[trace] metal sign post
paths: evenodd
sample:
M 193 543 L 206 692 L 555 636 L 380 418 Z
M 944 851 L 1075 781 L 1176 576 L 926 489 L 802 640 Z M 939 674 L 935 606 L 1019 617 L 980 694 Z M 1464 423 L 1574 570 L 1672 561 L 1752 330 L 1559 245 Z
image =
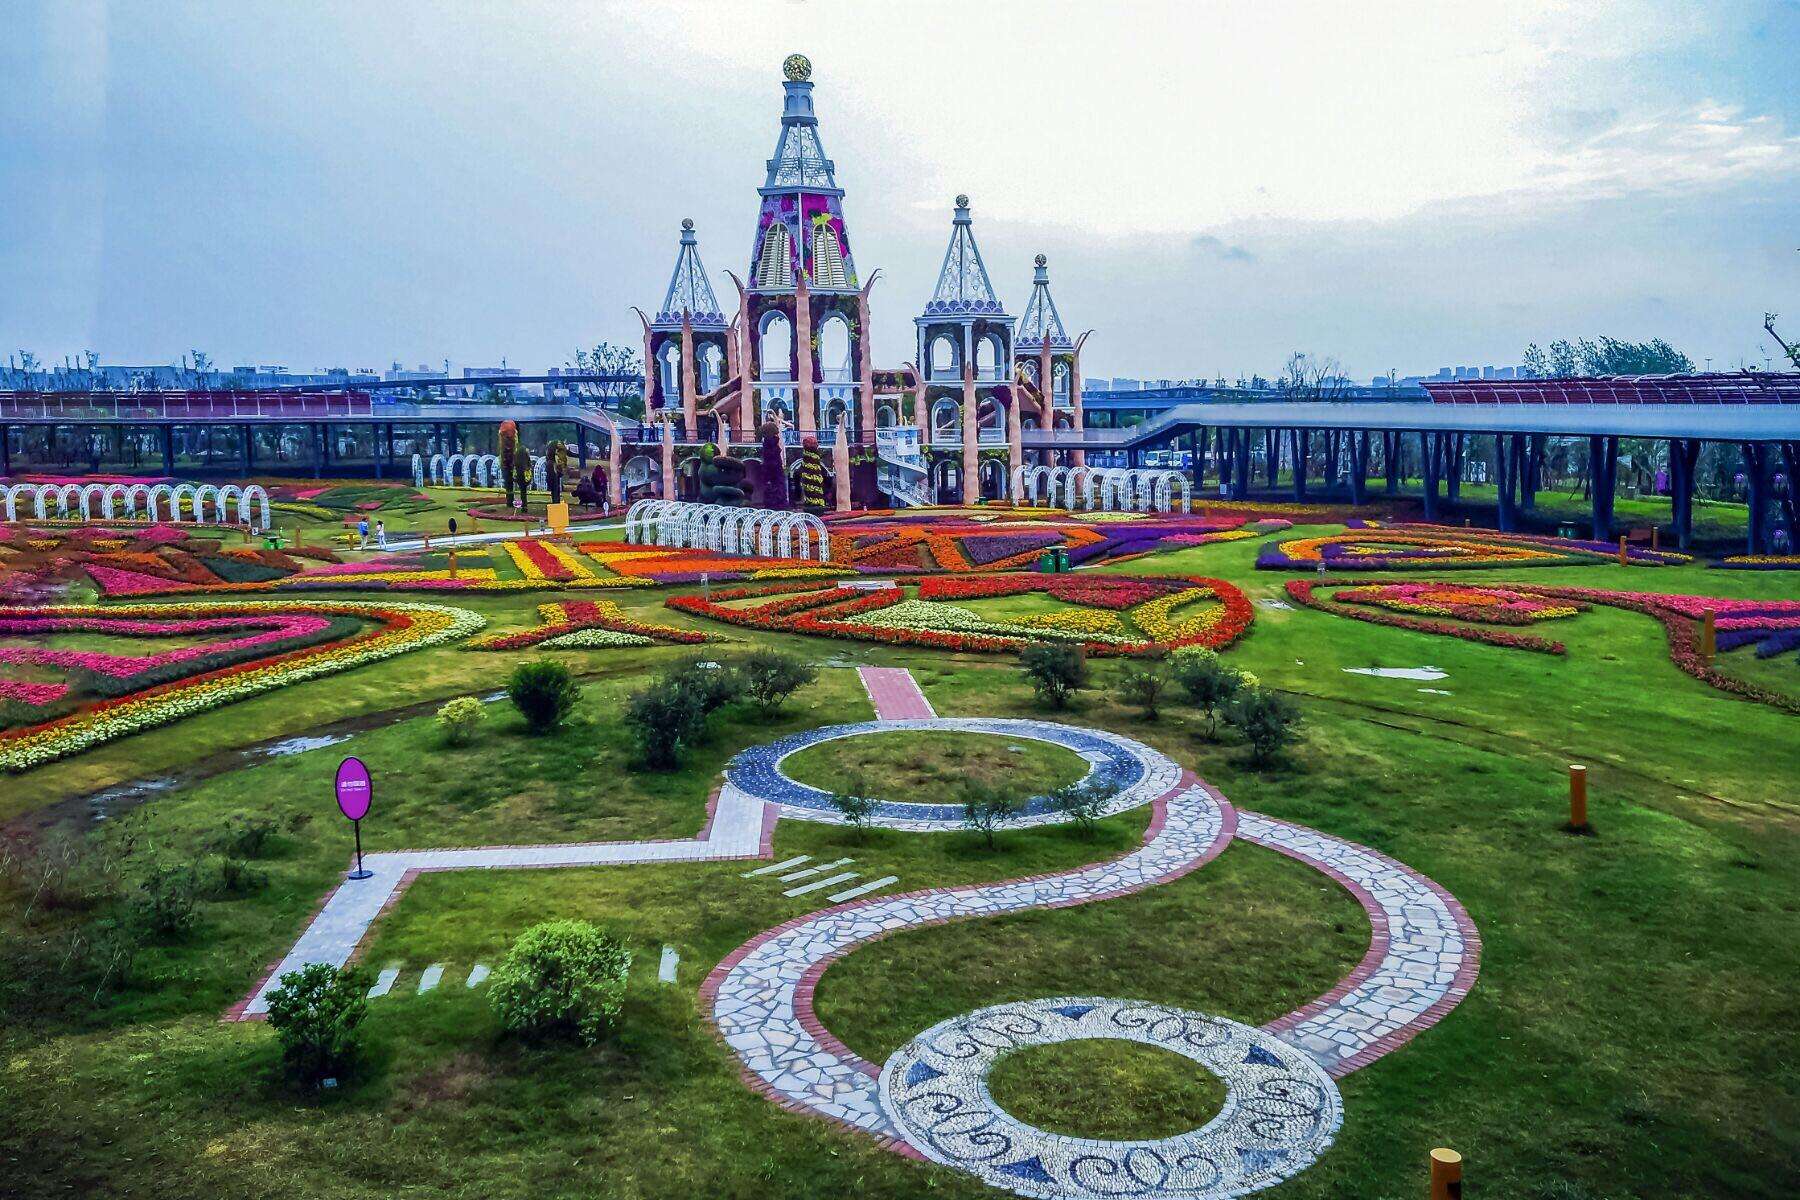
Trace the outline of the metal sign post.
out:
M 346 876 L 351 880 L 369 879 L 374 873 L 364 868 L 360 834 L 360 821 L 368 812 L 372 795 L 372 781 L 368 770 L 359 758 L 347 757 L 339 765 L 335 779 L 335 790 L 338 806 L 345 817 L 352 821 L 355 839 L 356 869 Z

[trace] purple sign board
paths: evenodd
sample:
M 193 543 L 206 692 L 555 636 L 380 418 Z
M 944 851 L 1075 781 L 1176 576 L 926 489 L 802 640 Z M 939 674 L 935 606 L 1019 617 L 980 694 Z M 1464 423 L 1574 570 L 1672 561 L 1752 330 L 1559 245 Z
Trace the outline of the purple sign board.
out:
M 372 788 L 370 775 L 366 767 L 358 757 L 348 757 L 341 762 L 336 772 L 335 787 L 337 803 L 343 814 L 352 821 L 360 821 L 369 811 Z

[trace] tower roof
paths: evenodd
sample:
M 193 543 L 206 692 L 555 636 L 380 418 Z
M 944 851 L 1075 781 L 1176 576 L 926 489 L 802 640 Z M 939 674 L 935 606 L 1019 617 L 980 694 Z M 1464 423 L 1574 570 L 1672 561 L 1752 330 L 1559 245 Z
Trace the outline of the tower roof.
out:
M 1033 291 L 1015 335 L 1015 348 L 1020 351 L 1041 349 L 1047 344 L 1052 349 L 1073 349 L 1073 343 L 1067 334 L 1049 289 L 1046 255 L 1036 255 Z
M 803 55 L 793 54 L 784 63 L 784 106 L 779 137 L 774 156 L 768 162 L 763 193 L 802 188 L 814 191 L 837 191 L 833 162 L 825 156 L 819 136 L 812 98 L 811 64 Z
M 960 194 L 956 199 L 952 234 L 934 294 L 923 310 L 926 318 L 973 316 L 1005 319 L 1004 307 L 995 293 L 973 234 L 968 197 Z
M 680 329 L 684 312 L 688 315 L 691 325 L 694 329 L 725 330 L 726 321 L 698 253 L 693 220 L 683 219 L 679 254 L 666 296 L 655 317 L 653 328 Z

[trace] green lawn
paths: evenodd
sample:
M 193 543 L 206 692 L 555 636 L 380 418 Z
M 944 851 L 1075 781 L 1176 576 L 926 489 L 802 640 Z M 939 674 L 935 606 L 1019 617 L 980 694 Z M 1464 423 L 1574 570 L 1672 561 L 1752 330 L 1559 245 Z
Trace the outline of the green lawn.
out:
M 678 772 L 641 771 L 617 715 L 624 695 L 696 648 L 552 652 L 584 675 L 583 700 L 566 730 L 532 739 L 502 701 L 469 747 L 446 748 L 428 712 L 447 696 L 491 693 L 525 654 L 432 648 L 219 709 L 0 782 L 0 821 L 30 816 L 109 784 L 218 760 L 234 748 L 339 722 L 369 726 L 322 750 L 230 765 L 74 837 L 130 851 L 125 872 L 196 858 L 217 873 L 216 837 L 228 822 L 263 816 L 278 830 L 253 863 L 268 883 L 247 896 L 206 898 L 194 933 L 144 950 L 127 990 L 100 993 L 60 969 L 67 937 L 105 909 L 26 907 L 15 871 L 0 903 L 0 1155 L 5 1194 L 368 1197 L 396 1195 L 670 1197 L 995 1196 L 963 1175 L 892 1156 L 861 1136 L 780 1109 L 750 1089 L 700 1013 L 696 988 L 715 963 L 754 934 L 816 908 L 732 864 L 426 875 L 376 928 L 364 961 L 404 970 L 396 995 L 372 1004 L 370 1053 L 361 1075 L 319 1099 L 283 1084 L 268 1028 L 216 1020 L 289 945 L 347 861 L 350 833 L 330 802 L 330 775 L 344 753 L 361 755 L 377 779 L 369 848 L 692 836 L 728 757 L 785 732 L 872 716 L 851 664 L 908 665 L 941 715 L 1040 716 L 1011 659 L 752 633 L 671 612 L 654 589 L 606 593 L 632 613 L 738 639 L 697 652 L 724 659 L 751 643 L 780 645 L 826 668 L 777 716 L 727 709 Z M 1347 1119 L 1332 1150 L 1271 1197 L 1387 1200 L 1423 1194 L 1425 1154 L 1439 1144 L 1464 1152 L 1472 1193 L 1535 1200 L 1789 1196 L 1800 1171 L 1800 943 L 1800 823 L 1798 719 L 1711 689 L 1670 664 L 1662 627 L 1639 614 L 1600 608 L 1554 625 L 1569 654 L 1555 658 L 1259 604 L 1251 632 L 1225 657 L 1297 701 L 1304 737 L 1270 768 L 1254 770 L 1241 744 L 1175 700 L 1153 724 L 1110 697 L 1124 664 L 1096 660 L 1093 687 L 1056 720 L 1116 730 L 1157 746 L 1219 788 L 1233 803 L 1370 845 L 1433 877 L 1462 901 L 1484 937 L 1481 977 L 1463 1005 L 1407 1046 L 1341 1081 Z M 1104 903 L 912 930 L 877 941 L 832 965 L 817 988 L 819 1018 L 855 1051 L 875 1062 L 934 1022 L 985 1004 L 1057 994 L 1113 995 L 1181 1005 L 1256 1024 L 1324 992 L 1362 956 L 1370 932 L 1361 908 L 1332 880 L 1277 854 L 1241 842 L 1181 880 Z M 597 1050 L 510 1043 L 462 976 L 548 916 L 582 916 L 620 932 L 637 956 L 620 1033 Z M 1156 1135 L 1203 1120 L 1220 1102 L 1215 1083 L 1183 1061 L 1107 1042 L 1015 1055 L 995 1071 L 994 1092 L 1018 1116 L 1093 1136 Z M 1090 838 L 1068 828 L 1005 831 L 992 854 L 967 832 L 915 835 L 782 821 L 774 853 L 847 857 L 912 889 L 1062 870 L 1128 851 L 1143 836 L 1147 811 L 1103 820 Z M 796 777 L 898 776 L 908 791 L 1027 761 L 1053 778 L 1062 752 L 1021 740 L 1024 756 L 889 735 L 831 744 L 787 760 Z M 1458 582 L 1515 580 L 1742 597 L 1800 598 L 1800 574 L 1605 565 L 1456 572 Z M 1120 570 L 1223 576 L 1257 599 L 1281 600 L 1287 574 L 1254 570 L 1259 540 L 1146 556 Z M 454 597 L 501 629 L 532 627 L 548 593 Z M 1800 662 L 1723 654 L 1726 671 L 1800 695 Z M 1566 765 L 1589 765 L 1593 838 L 1566 835 Z M 1349 667 L 1428 665 L 1448 673 L 1427 683 L 1345 673 Z M 412 996 L 418 969 L 446 963 L 445 987 Z M 682 957 L 676 986 L 655 982 L 663 944 Z
M 783 762 L 784 771 L 798 782 L 825 790 L 914 803 L 960 804 L 968 783 L 1024 797 L 1042 794 L 1082 779 L 1090 765 L 1071 750 L 1041 742 L 993 735 L 933 732 L 900 732 L 824 742 L 793 754 Z

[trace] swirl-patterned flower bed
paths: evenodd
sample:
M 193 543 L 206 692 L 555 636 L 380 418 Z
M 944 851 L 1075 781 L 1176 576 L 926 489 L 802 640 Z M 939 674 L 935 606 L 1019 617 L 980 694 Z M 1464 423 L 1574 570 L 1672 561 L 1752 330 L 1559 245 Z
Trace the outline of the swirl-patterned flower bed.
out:
M 710 597 L 687 595 L 665 601 L 671 608 L 750 628 L 961 651 L 1012 653 L 1034 642 L 1060 641 L 1078 644 L 1096 656 L 1150 655 L 1185 646 L 1226 647 L 1250 626 L 1253 609 L 1241 591 L 1224 580 L 1193 576 L 1018 575 L 994 576 L 933 576 L 900 578 L 887 585 L 827 586 L 804 582 L 714 590 Z M 1048 602 L 1038 612 L 985 612 L 977 604 L 1000 597 L 1042 596 Z
M 0 649 L 0 694 L 10 726 L 0 730 L 0 768 L 16 772 L 142 730 L 284 686 L 468 635 L 484 625 L 483 617 L 461 609 L 421 603 L 316 601 L 130 604 L 106 606 L 0 606 L 0 635 L 12 642 L 86 635 L 97 638 L 131 638 L 130 654 L 16 643 Z M 141 653 L 138 642 L 179 637 L 185 644 L 152 654 Z
M 971 573 L 1029 568 L 1046 550 L 1065 550 L 1072 563 L 1114 561 L 1154 551 L 1253 538 L 1288 527 L 1292 522 L 1278 517 L 1257 518 L 1241 513 L 1200 514 L 1070 513 L 1062 510 L 996 509 L 992 514 L 963 511 L 917 515 L 887 511 L 839 516 L 830 521 L 833 560 L 866 571 Z
M 1409 523 L 1280 542 L 1263 548 L 1256 565 L 1261 569 L 1351 571 L 1565 566 L 1617 562 L 1619 546 L 1602 542 Z M 1628 563 L 1638 566 L 1678 565 L 1692 561 L 1689 555 L 1628 545 L 1625 551 Z
M 486 635 L 467 642 L 464 649 L 493 651 L 521 649 L 536 646 L 551 649 L 609 648 L 644 646 L 660 643 L 679 644 L 698 644 L 718 639 L 698 631 L 640 621 L 626 614 L 614 601 L 602 600 L 542 604 L 537 609 L 540 625 L 528 630 Z
M 1701 653 L 1700 630 L 1705 612 L 1714 613 L 1717 651 L 1721 654 L 1750 645 L 1761 659 L 1800 649 L 1800 600 L 1750 600 L 1523 583 L 1470 584 L 1451 589 L 1428 583 L 1393 584 L 1383 581 L 1297 579 L 1286 583 L 1287 595 L 1304 606 L 1370 623 L 1501 646 L 1565 655 L 1565 643 L 1493 626 L 1521 624 L 1522 613 L 1541 613 L 1537 620 L 1571 616 L 1595 604 L 1652 616 L 1665 627 L 1671 660 L 1677 668 L 1725 692 L 1800 714 L 1800 697 L 1775 691 L 1722 672 Z M 1453 590 L 1460 598 L 1453 604 L 1440 604 L 1442 619 L 1425 616 L 1431 598 Z
M 241 546 L 227 548 L 220 539 L 194 535 L 184 528 L 163 523 L 134 526 L 92 524 L 70 527 L 27 525 L 0 526 L 0 598 L 31 599 L 53 597 L 73 584 L 91 580 L 104 596 L 134 596 L 196 591 L 237 583 L 256 583 L 286 578 L 318 563 L 336 563 L 334 552 L 321 547 L 295 547 L 284 551 Z

